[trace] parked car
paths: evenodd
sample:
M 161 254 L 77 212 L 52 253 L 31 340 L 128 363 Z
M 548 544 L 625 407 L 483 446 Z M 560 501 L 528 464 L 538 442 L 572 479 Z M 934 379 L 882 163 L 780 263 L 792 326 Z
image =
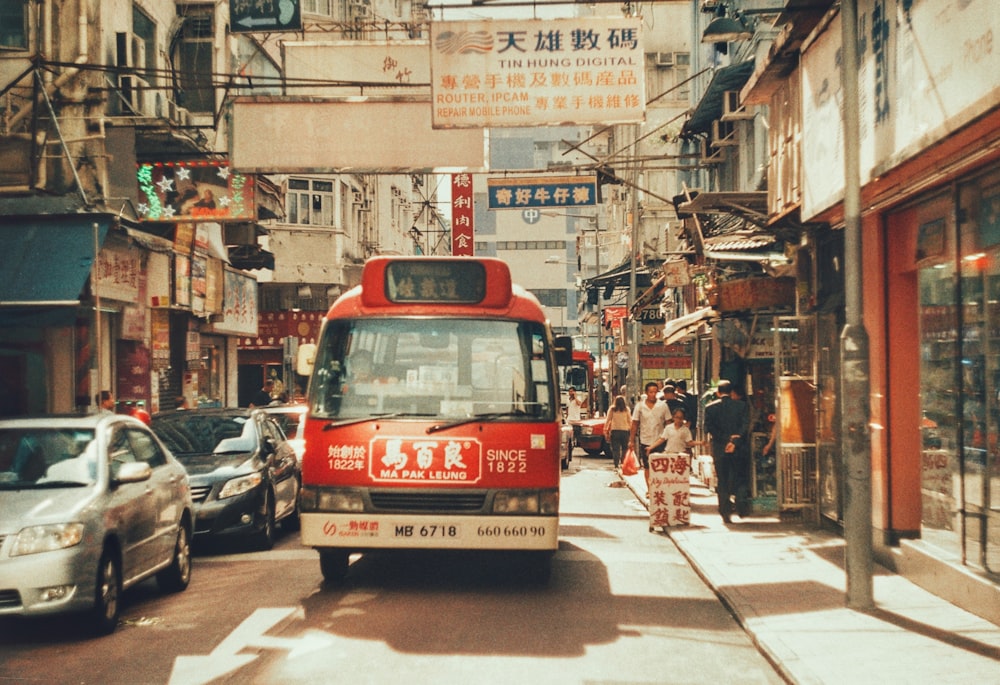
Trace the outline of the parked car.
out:
M 607 456 L 611 454 L 610 447 L 605 438 L 604 431 L 606 418 L 596 418 L 583 419 L 574 423 L 575 427 L 574 433 L 577 446 L 581 447 L 591 457 Z
M 215 538 L 246 538 L 260 548 L 269 549 L 273 546 L 277 522 L 290 529 L 298 529 L 298 507 L 301 482 L 301 466 L 294 449 L 285 438 L 276 420 L 261 409 L 216 409 L 179 410 L 157 414 L 152 420 L 151 427 L 186 468 L 190 478 L 195 510 L 194 539 Z
M 269 405 L 263 408 L 266 413 L 276 419 L 286 438 L 295 451 L 300 464 L 304 454 L 305 446 L 304 433 L 307 410 L 306 404 L 282 404 L 280 405 Z
M 32 616 L 83 611 L 95 633 L 110 634 L 117 626 L 122 592 L 154 574 L 162 590 L 169 592 L 183 591 L 191 578 L 190 548 L 194 511 L 187 472 L 145 424 L 131 416 L 108 414 L 0 419 L 0 615 Z

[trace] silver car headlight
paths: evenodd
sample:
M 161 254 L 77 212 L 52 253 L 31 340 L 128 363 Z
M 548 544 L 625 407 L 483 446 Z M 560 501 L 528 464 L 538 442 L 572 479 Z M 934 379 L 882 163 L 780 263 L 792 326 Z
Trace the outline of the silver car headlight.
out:
M 261 472 L 255 472 L 250 474 L 231 479 L 225 483 L 218 496 L 219 500 L 246 493 L 254 489 L 260 485 L 262 481 L 262 476 Z
M 68 548 L 78 544 L 83 540 L 84 527 L 83 523 L 74 522 L 34 526 L 22 529 L 18 534 L 11 549 L 11 556 L 16 556 L 34 554 Z

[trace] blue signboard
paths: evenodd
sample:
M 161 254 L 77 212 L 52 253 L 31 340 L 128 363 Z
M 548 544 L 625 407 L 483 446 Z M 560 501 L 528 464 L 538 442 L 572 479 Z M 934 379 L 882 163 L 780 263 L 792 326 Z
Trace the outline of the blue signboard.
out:
M 284 31 L 300 31 L 302 27 L 300 4 L 300 0 L 230 0 L 230 33 L 238 33 Z
M 488 191 L 488 206 L 489 210 L 590 206 L 597 205 L 597 175 L 487 179 Z

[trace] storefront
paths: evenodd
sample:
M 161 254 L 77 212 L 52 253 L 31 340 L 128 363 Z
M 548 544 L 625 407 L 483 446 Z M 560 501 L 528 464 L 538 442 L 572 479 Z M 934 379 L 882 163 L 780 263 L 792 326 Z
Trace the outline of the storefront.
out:
M 890 407 L 899 437 L 890 438 L 892 452 L 908 448 L 920 455 L 919 464 L 903 465 L 894 460 L 893 476 L 900 475 L 911 488 L 894 488 L 891 528 L 896 535 L 920 537 L 957 561 L 994 574 L 1000 573 L 1000 334 L 1000 165 L 963 177 L 886 215 L 886 236 L 898 249 L 886 249 L 892 311 L 905 301 L 907 305 L 889 313 L 888 343 L 894 350 L 888 361 L 890 375 L 911 368 L 918 370 L 908 394 L 900 388 Z

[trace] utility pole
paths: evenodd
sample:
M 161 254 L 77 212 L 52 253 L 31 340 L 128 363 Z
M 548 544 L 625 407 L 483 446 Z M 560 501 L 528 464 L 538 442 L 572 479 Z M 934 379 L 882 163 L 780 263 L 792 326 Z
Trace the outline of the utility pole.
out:
M 638 184 L 633 183 L 630 195 L 631 236 L 630 255 L 630 274 L 627 307 L 628 316 L 626 320 L 630 322 L 628 329 L 628 371 L 627 386 L 630 398 L 637 398 L 641 390 L 639 363 L 639 349 L 638 340 L 640 329 L 640 325 L 638 321 L 632 319 L 632 309 L 635 303 L 637 295 L 637 254 L 640 240 L 638 206 Z M 633 126 L 634 138 L 638 137 L 639 126 Z M 637 166 L 631 172 L 637 181 L 638 174 Z M 636 151 L 633 147 L 633 157 Z
M 842 39 L 842 61 L 841 76 L 843 92 L 844 168 L 845 315 L 846 321 L 840 340 L 840 374 L 841 440 L 845 470 L 845 562 L 847 586 L 846 603 L 849 608 L 865 611 L 874 608 L 873 591 L 871 463 L 869 422 L 870 407 L 869 343 L 863 320 L 863 261 L 860 197 L 860 118 L 859 109 L 857 0 L 841 0 Z

